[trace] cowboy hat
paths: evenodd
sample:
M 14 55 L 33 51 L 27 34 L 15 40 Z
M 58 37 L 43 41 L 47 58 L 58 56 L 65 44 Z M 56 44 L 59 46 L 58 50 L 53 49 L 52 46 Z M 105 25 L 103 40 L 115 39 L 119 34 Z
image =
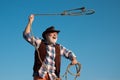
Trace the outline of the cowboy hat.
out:
M 55 32 L 59 33 L 61 31 L 59 30 L 55 30 L 55 28 L 56 27 L 52 26 L 48 28 L 42 33 L 42 37 L 45 39 L 46 39 L 45 36 L 45 34 L 53 32 Z

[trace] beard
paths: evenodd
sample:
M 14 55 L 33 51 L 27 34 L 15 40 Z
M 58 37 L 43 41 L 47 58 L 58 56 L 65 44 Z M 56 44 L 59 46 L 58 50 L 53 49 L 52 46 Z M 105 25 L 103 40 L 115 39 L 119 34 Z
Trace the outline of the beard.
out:
M 57 42 L 57 38 L 56 38 L 49 36 L 48 35 L 47 39 L 50 44 L 55 44 Z

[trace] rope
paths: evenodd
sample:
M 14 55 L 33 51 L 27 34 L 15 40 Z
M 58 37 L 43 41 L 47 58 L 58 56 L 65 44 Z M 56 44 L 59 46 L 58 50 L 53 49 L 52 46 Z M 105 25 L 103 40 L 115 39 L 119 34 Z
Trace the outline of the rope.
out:
M 75 65 L 76 69 L 76 74 L 71 72 L 70 69 L 71 66 L 75 66 L 70 63 L 67 68 L 66 71 L 62 77 L 65 77 L 65 80 L 68 80 L 68 75 L 67 77 L 68 73 L 73 76 L 75 76 L 74 80 L 78 79 L 76 78 L 80 76 L 81 64 L 79 62 Z
M 34 45 L 36 52 L 37 50 L 39 60 L 41 63 L 42 64 L 46 67 L 47 70 L 47 65 L 45 64 L 43 64 L 43 62 L 41 58 L 40 54 L 36 45 Z M 30 29 L 30 33 L 32 37 L 33 38 L 34 38 L 34 34 L 33 33 L 32 28 Z M 32 24 L 29 25 L 32 26 Z
M 67 10 L 62 11 L 64 12 L 58 13 L 47 13 L 41 14 L 37 13 L 39 14 L 33 14 L 36 16 L 59 16 L 57 15 L 66 16 L 77 16 L 86 15 L 90 15 L 96 12 L 92 9 L 87 9 L 84 7 L 80 7 L 82 8 L 78 8 Z

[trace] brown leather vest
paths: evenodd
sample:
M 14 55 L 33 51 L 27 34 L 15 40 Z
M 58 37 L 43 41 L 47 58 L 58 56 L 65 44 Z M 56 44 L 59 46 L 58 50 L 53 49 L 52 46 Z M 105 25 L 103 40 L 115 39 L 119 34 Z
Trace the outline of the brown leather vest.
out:
M 56 44 L 55 47 L 56 56 L 55 59 L 55 68 L 56 66 L 55 74 L 58 76 L 56 77 L 60 77 L 60 67 L 61 59 L 60 52 L 60 48 L 59 44 Z M 39 48 L 38 49 L 41 60 L 42 60 L 43 62 L 46 57 L 46 52 L 47 54 L 46 47 L 46 43 L 43 42 L 45 41 L 42 41 Z M 39 59 L 37 51 L 35 51 L 35 55 L 34 66 L 33 68 L 34 72 L 38 72 L 38 71 L 40 68 L 42 64 Z

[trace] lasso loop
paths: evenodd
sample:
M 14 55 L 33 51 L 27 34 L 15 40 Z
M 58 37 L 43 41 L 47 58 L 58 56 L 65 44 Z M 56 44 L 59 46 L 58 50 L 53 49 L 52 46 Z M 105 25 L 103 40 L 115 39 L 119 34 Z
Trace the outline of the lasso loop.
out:
M 62 11 L 64 12 L 58 13 L 47 13 L 41 14 L 37 13 L 39 14 L 33 14 L 36 16 L 59 16 L 57 15 L 66 16 L 77 16 L 86 15 L 90 15 L 96 12 L 92 9 L 87 9 L 84 7 L 80 7 L 82 8 L 78 8 L 67 10 Z
M 65 80 L 68 80 L 68 76 L 67 78 L 68 73 L 73 76 L 75 76 L 74 80 L 78 79 L 76 78 L 80 76 L 81 64 L 79 62 L 75 65 L 73 65 L 70 63 L 67 68 L 66 71 L 62 77 L 65 77 Z M 76 73 L 72 73 L 70 70 L 71 65 L 72 66 L 75 66 L 76 68 Z

